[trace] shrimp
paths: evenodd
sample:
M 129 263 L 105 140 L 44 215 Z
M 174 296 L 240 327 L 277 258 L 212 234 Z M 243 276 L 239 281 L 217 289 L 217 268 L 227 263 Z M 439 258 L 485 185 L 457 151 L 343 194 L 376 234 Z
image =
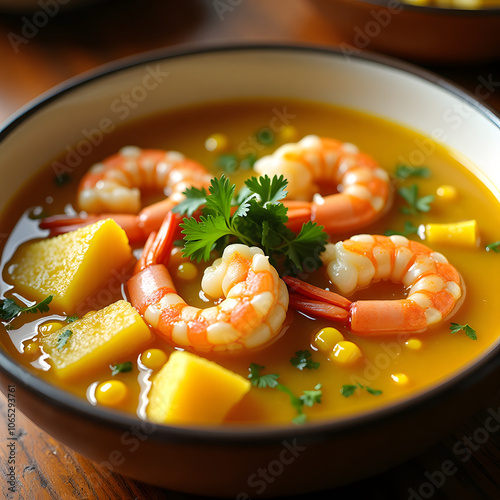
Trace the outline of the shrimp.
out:
M 388 210 L 392 201 L 392 193 L 389 175 L 369 156 L 360 152 L 355 145 L 330 138 L 322 138 L 310 134 L 297 143 L 283 145 L 272 154 L 261 158 L 253 166 L 260 175 L 283 175 L 288 181 L 288 196 L 284 203 L 288 208 L 289 226 L 293 231 L 300 231 L 303 223 L 312 220 L 323 226 L 328 234 L 334 234 L 359 229 L 374 221 Z M 324 190 L 339 192 L 323 196 L 319 194 L 320 186 Z
M 204 292 L 211 297 L 222 299 L 217 305 L 203 309 L 190 306 L 177 294 L 169 272 L 163 262 L 169 254 L 176 227 L 176 214 L 169 213 L 157 235 L 149 238 L 132 276 L 127 284 L 131 303 L 160 336 L 172 345 L 199 352 L 242 351 L 263 346 L 279 338 L 288 308 L 288 289 L 260 248 L 237 244 L 227 245 L 221 257 L 205 270 L 201 286 Z
M 158 230 L 166 214 L 184 198 L 183 191 L 190 187 L 208 188 L 212 176 L 203 166 L 178 152 L 153 149 L 143 149 L 133 146 L 123 147 L 119 152 L 92 166 L 82 179 L 78 191 L 78 204 L 80 209 L 89 213 L 88 217 L 74 217 L 56 216 L 44 219 L 39 226 L 43 229 L 51 229 L 51 235 L 61 234 L 104 218 L 112 218 L 125 230 L 131 242 L 144 242 L 150 233 Z M 141 191 L 159 191 L 167 195 L 166 199 L 141 209 Z
M 321 257 L 327 268 L 327 273 L 330 279 L 343 295 L 348 295 L 375 282 L 385 280 L 403 284 L 407 289 L 407 298 L 396 300 L 360 300 L 352 302 L 337 294 L 308 284 L 294 278 L 284 278 L 290 288 L 299 293 L 290 296 L 290 304 L 300 311 L 339 321 L 348 325 L 353 333 L 371 335 L 394 333 L 420 333 L 444 321 L 457 311 L 465 297 L 465 286 L 459 273 L 442 254 L 436 252 L 424 245 L 401 236 L 359 235 L 335 244 L 329 243 Z

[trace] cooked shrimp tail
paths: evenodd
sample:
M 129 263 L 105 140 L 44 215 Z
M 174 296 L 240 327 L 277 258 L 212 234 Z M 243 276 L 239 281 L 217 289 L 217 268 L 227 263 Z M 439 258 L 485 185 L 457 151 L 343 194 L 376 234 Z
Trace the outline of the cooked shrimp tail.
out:
M 149 239 L 136 267 L 134 276 L 128 281 L 128 290 L 132 304 L 159 335 L 173 345 L 199 352 L 240 351 L 261 347 L 278 338 L 282 331 L 288 307 L 288 292 L 286 286 L 261 249 L 238 244 L 228 245 L 221 257 L 205 270 L 201 286 L 206 295 L 220 300 L 216 305 L 203 309 L 190 306 L 178 295 L 171 277 L 165 265 L 178 224 L 178 215 L 168 214 L 158 233 Z
M 386 280 L 403 284 L 407 289 L 407 297 L 399 300 L 362 300 L 342 302 L 336 294 L 297 280 L 291 282 L 287 277 L 287 282 L 294 292 L 289 301 L 292 307 L 307 314 L 345 323 L 347 314 L 347 323 L 352 333 L 368 335 L 423 332 L 451 317 L 461 305 L 465 296 L 465 286 L 459 273 L 447 260 L 443 255 L 418 242 L 411 241 L 402 236 L 358 235 L 342 242 L 328 245 L 322 257 L 331 281 L 343 294 L 350 294 L 375 282 Z

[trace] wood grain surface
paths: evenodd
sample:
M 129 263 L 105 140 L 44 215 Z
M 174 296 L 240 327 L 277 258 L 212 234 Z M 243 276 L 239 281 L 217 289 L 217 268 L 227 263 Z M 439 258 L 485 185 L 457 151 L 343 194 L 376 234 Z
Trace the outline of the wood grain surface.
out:
M 336 45 L 342 41 L 328 22 L 305 0 L 233 0 L 224 2 L 228 7 L 222 17 L 214 1 L 111 0 L 92 3 L 82 8 L 71 8 L 71 0 L 63 10 L 56 0 L 51 14 L 41 15 L 40 10 L 29 13 L 0 12 L 0 122 L 48 89 L 72 77 L 110 61 L 149 50 L 189 44 L 202 45 L 258 41 Z M 383 474 L 348 487 L 305 497 L 318 500 L 359 498 L 380 499 L 401 498 L 500 499 L 500 394 L 498 386 L 491 388 L 492 398 L 490 404 L 470 421 L 424 454 Z M 7 428 L 7 400 L 0 395 L 0 473 L 5 499 L 192 499 L 192 496 L 166 491 L 116 475 L 110 476 L 96 465 L 55 441 L 17 411 L 16 416 L 16 457 L 15 494 L 8 491 L 9 438 Z M 463 86 L 484 103 L 500 111 L 500 64 L 492 64 L 457 67 L 431 67 L 432 71 Z M 98 474 L 103 480 L 91 482 L 87 478 Z M 39 5 L 51 2 L 40 0 Z

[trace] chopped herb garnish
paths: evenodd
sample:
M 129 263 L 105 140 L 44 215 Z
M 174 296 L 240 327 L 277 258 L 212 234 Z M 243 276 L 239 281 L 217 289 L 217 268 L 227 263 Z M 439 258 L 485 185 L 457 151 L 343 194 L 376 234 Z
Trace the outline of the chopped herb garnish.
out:
M 485 247 L 487 251 L 493 251 L 497 253 L 500 253 L 500 241 L 496 241 L 496 242 L 489 244 Z
M 295 356 L 290 359 L 291 364 L 300 370 L 307 369 L 318 369 L 321 363 L 317 362 L 313 362 L 311 352 L 308 350 L 300 350 L 295 353 Z
M 72 180 L 72 178 L 70 174 L 66 172 L 61 173 L 63 174 L 59 174 L 55 177 L 54 181 L 57 186 L 62 186 L 68 183 Z
M 234 154 L 225 153 L 227 154 L 221 154 L 218 158 L 216 164 L 219 167 L 223 170 L 228 173 L 234 173 L 238 169 L 239 165 L 239 161 L 237 156 Z
M 131 372 L 133 367 L 131 361 L 127 361 L 122 363 L 114 365 L 110 365 L 111 371 L 112 369 L 111 375 L 114 376 L 118 374 L 119 373 Z
M 38 313 L 36 312 L 44 313 L 49 311 L 48 305 L 51 301 L 53 297 L 50 294 L 48 297 L 39 303 L 34 305 L 25 307 L 21 306 L 11 299 L 4 299 L 0 300 L 0 319 L 7 321 L 9 321 L 20 314 L 27 313 Z
M 78 315 L 71 315 L 73 316 L 68 316 L 66 317 L 66 321 L 67 323 L 71 323 L 77 321 L 79 319 Z
M 426 212 L 430 211 L 430 204 L 434 201 L 435 197 L 433 195 L 429 195 L 419 198 L 418 193 L 419 187 L 415 184 L 408 187 L 402 187 L 398 189 L 399 195 L 407 202 L 409 206 L 401 208 L 401 212 L 407 215 L 414 215 L 420 212 Z
M 368 386 L 363 386 L 362 384 L 358 383 L 353 385 L 349 384 L 343 385 L 340 391 L 341 395 L 347 398 L 354 394 L 354 393 L 358 388 L 361 389 L 365 390 L 369 393 L 373 395 L 379 395 L 383 393 L 381 392 L 383 391 L 374 389 Z
M 400 180 L 405 180 L 410 177 L 417 177 L 426 178 L 430 176 L 430 172 L 429 168 L 425 167 L 414 167 L 407 165 L 403 164 L 399 164 L 396 168 L 395 177 Z
M 262 128 L 257 132 L 256 137 L 259 142 L 264 145 L 269 145 L 273 143 L 274 141 L 274 133 L 268 128 Z
M 311 407 L 317 403 L 321 403 L 322 392 L 321 389 L 321 384 L 317 384 L 314 388 L 314 390 L 307 391 L 303 391 L 303 394 L 298 397 L 286 386 L 278 382 L 279 375 L 273 374 L 261 375 L 260 371 L 266 367 L 251 362 L 249 369 L 250 373 L 248 377 L 254 386 L 261 388 L 274 388 L 279 390 L 289 396 L 291 405 L 295 408 L 297 415 L 292 421 L 294 423 L 298 425 L 305 423 L 307 419 L 306 415 L 303 412 L 304 406 Z
M 464 331 L 467 336 L 473 340 L 477 340 L 477 335 L 475 330 L 467 324 L 463 325 L 461 325 L 457 323 L 451 323 L 450 328 L 452 334 L 458 333 L 462 330 Z
M 58 341 L 57 345 L 57 349 L 62 349 L 67 343 L 69 339 L 73 333 L 70 329 L 66 329 L 59 335 L 57 341 Z
M 258 158 L 256 154 L 254 153 L 249 153 L 248 155 L 243 158 L 240 162 L 240 168 L 246 170 L 253 168 L 254 165 Z
M 404 227 L 403 231 L 397 231 L 389 230 L 385 232 L 385 235 L 388 236 L 397 235 L 408 236 L 412 234 L 418 234 L 418 230 L 419 228 L 407 220 L 404 225 Z
M 237 196 L 239 203 L 234 211 L 235 185 L 231 185 L 228 178 L 222 175 L 220 179 L 212 178 L 200 220 L 185 217 L 181 225 L 185 243 L 183 254 L 198 262 L 209 260 L 211 252 L 214 248 L 221 250 L 231 242 L 238 242 L 251 246 L 259 246 L 275 263 L 275 259 L 284 256 L 289 263 L 301 272 L 303 263 L 306 258 L 310 261 L 312 255 L 318 255 L 324 250 L 327 238 L 322 226 L 310 221 L 304 224 L 299 234 L 295 235 L 285 224 L 288 220 L 287 209 L 281 201 L 286 195 L 287 182 L 283 176 L 270 178 L 266 175 L 258 178 L 254 177 L 246 181 L 245 196 Z M 175 211 L 186 215 L 193 202 L 199 207 L 202 203 L 199 190 L 185 190 L 186 200 L 177 206 Z M 313 260 L 317 268 L 321 266 L 320 258 Z

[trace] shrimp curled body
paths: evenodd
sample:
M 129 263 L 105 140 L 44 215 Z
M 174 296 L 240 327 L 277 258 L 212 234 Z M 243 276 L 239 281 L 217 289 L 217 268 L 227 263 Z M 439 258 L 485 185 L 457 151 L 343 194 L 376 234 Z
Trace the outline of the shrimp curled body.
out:
M 78 191 L 78 207 L 88 213 L 88 217 L 74 217 L 56 216 L 45 219 L 39 227 L 51 230 L 52 235 L 63 233 L 105 218 L 112 218 L 125 230 L 131 242 L 145 241 L 150 232 L 158 230 L 166 214 L 184 198 L 183 191 L 190 187 L 207 188 L 210 183 L 211 175 L 202 165 L 175 151 L 166 151 L 158 149 L 143 149 L 133 146 L 126 146 L 117 153 L 92 166 L 82 179 Z M 143 192 L 158 192 L 167 197 L 163 200 L 141 209 L 141 196 Z
M 303 223 L 312 220 L 325 227 L 326 232 L 333 234 L 359 229 L 369 224 L 385 213 L 392 200 L 392 191 L 388 173 L 377 164 L 373 158 L 361 152 L 355 145 L 330 138 L 322 138 L 310 134 L 297 143 L 283 145 L 272 154 L 257 160 L 253 168 L 261 175 L 283 175 L 288 181 L 288 196 L 284 203 L 288 208 L 289 226 L 294 231 L 299 231 Z M 330 187 L 333 194 L 323 196 L 319 195 L 320 187 Z
M 397 300 L 360 300 L 345 304 L 337 303 L 340 311 L 329 317 L 347 322 L 352 332 L 360 334 L 411 333 L 419 333 L 449 318 L 460 306 L 465 296 L 465 286 L 459 273 L 442 254 L 436 252 L 424 245 L 401 236 L 359 235 L 335 244 L 329 244 L 321 257 L 325 265 L 330 279 L 343 295 L 348 295 L 375 282 L 386 280 L 403 284 L 407 289 L 406 298 Z M 308 304 L 308 299 L 299 299 L 297 309 L 312 311 L 311 306 L 315 301 Z M 309 292 L 308 297 L 315 296 L 322 302 L 319 293 Z M 300 292 L 301 283 L 290 285 Z
M 239 244 L 232 244 L 225 249 L 221 258 L 217 259 L 205 272 L 202 281 L 202 288 L 206 294 L 216 298 L 225 298 L 220 303 L 205 309 L 189 306 L 177 293 L 165 265 L 158 264 L 147 266 L 129 280 L 128 286 L 132 304 L 155 329 L 159 335 L 173 345 L 200 352 L 248 350 L 262 346 L 277 338 L 282 329 L 288 307 L 288 293 L 286 285 L 280 280 L 277 272 L 260 249 Z

